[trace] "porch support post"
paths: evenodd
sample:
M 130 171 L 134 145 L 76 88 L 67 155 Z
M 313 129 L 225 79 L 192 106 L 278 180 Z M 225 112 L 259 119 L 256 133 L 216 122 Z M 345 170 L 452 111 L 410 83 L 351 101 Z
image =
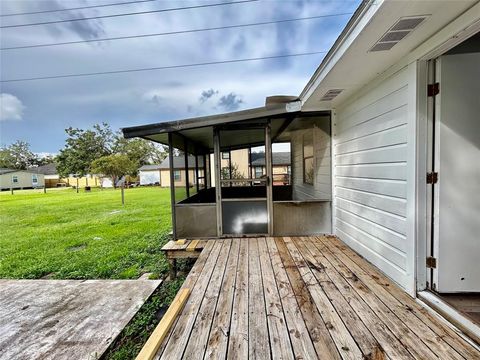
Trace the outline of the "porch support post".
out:
M 229 179 L 232 180 L 232 161 L 231 156 L 232 158 L 232 153 L 230 149 L 229 151 Z M 229 182 L 231 188 L 233 184 L 231 181 L 230 184 Z
M 253 179 L 252 158 L 251 160 L 251 147 L 249 147 L 248 150 L 248 163 L 249 171 L 248 173 L 249 179 Z M 253 186 L 253 181 L 251 181 L 250 184 L 250 186 Z
M 210 187 L 211 185 L 211 180 L 209 179 L 210 175 L 210 169 L 207 169 L 207 156 L 210 156 L 207 154 L 203 154 L 203 159 L 204 181 L 204 189 L 206 189 Z M 208 177 L 207 175 L 208 173 Z
M 185 183 L 186 193 L 186 197 L 188 198 L 190 197 L 189 190 L 189 173 L 188 154 L 188 143 L 186 137 L 184 140 L 184 150 L 185 166 L 185 170 L 186 176 L 185 174 L 185 179 L 186 185 Z
M 197 148 L 195 151 L 195 169 L 194 180 L 196 184 L 196 188 L 198 194 L 199 191 L 199 174 L 198 161 L 198 157 Z
M 217 236 L 221 237 L 223 232 L 222 227 L 222 205 L 221 182 L 221 162 L 220 145 L 219 132 L 217 128 L 214 128 L 214 158 L 215 180 L 216 204 L 217 232 Z
M 169 155 L 169 159 L 170 181 L 171 203 L 172 225 L 173 239 L 176 240 L 176 221 L 175 200 L 174 170 L 173 155 L 173 143 L 172 139 L 173 135 L 172 133 L 168 133 Z
M 272 168 L 272 154 L 271 131 L 270 120 L 268 120 L 268 124 L 265 128 L 265 161 L 267 181 L 266 187 L 267 193 L 267 199 L 268 221 L 268 233 L 271 237 L 273 234 L 273 204 L 272 185 L 273 181 Z

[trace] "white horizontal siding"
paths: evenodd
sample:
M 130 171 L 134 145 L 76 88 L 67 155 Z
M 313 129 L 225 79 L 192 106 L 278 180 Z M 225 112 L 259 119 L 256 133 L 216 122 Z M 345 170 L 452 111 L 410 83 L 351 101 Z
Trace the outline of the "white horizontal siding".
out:
M 403 287 L 408 287 L 408 280 L 410 248 L 407 236 L 407 183 L 409 167 L 408 156 L 409 106 L 408 101 L 409 91 L 407 67 L 336 110 L 336 120 L 333 129 L 334 136 L 335 206 L 334 231 L 342 240 L 374 264 Z

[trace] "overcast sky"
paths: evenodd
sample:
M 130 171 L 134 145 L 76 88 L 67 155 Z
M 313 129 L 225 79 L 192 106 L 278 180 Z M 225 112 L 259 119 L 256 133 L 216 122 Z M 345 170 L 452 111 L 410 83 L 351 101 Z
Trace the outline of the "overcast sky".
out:
M 0 143 L 5 146 L 16 140 L 24 140 L 30 143 L 34 152 L 57 153 L 63 146 L 65 138 L 64 129 L 70 126 L 84 128 L 100 122 L 107 122 L 115 129 L 123 127 L 239 110 L 261 106 L 269 95 L 298 95 L 323 58 L 322 54 L 301 57 L 122 74 L 24 82 L 0 83 Z M 7 79 L 154 67 L 328 50 L 352 15 L 344 15 L 328 18 L 243 28 L 105 42 L 5 51 L 1 51 L 1 79 Z M 288 0 L 260 0 L 256 2 L 224 6 L 36 26 L 1 29 L 1 47 L 5 47 L 183 30 L 314 16 L 324 14 L 353 13 L 360 1 Z M 5 17 L 0 18 L 3 25 L 50 21 L 78 17 L 115 14 L 223 2 L 219 0 L 204 0 L 159 1 L 83 10 Z M 120 2 L 129 0 L 1 0 L 0 9 L 3 14 L 75 7 Z

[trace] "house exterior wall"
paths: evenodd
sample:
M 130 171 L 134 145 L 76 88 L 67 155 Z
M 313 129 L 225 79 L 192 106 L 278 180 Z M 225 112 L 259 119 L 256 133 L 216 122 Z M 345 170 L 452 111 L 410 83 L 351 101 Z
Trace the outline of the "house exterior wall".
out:
M 315 127 L 313 129 L 295 131 L 292 135 L 291 140 L 292 163 L 291 168 L 292 172 L 293 200 L 331 200 L 331 153 L 330 130 L 330 124 L 326 122 L 324 128 Z M 304 183 L 303 172 L 303 138 L 306 133 L 313 133 L 314 178 L 313 185 Z
M 161 175 L 161 170 L 140 170 L 139 173 L 140 185 L 151 185 L 157 183 L 161 185 L 161 178 L 160 173 Z
M 249 166 L 248 149 L 241 149 L 239 150 L 235 150 L 231 151 L 231 155 L 232 167 L 237 166 L 238 168 L 237 170 L 239 174 L 246 178 L 249 178 Z M 222 167 L 223 165 L 223 160 L 222 162 Z M 228 162 L 227 165 L 225 166 L 228 166 Z
M 273 166 L 272 167 L 272 174 L 288 174 L 288 165 L 275 165 Z M 266 173 L 266 171 L 265 166 L 252 166 L 252 177 L 255 178 L 255 169 L 258 168 L 262 168 L 262 174 L 265 175 Z
M 0 189 L 10 189 L 12 186 L 14 189 L 27 188 L 38 187 L 42 187 L 45 185 L 44 178 L 44 174 L 37 174 L 25 171 L 18 171 L 0 175 Z M 33 185 L 32 179 L 32 175 L 35 175 L 37 178 L 37 183 Z M 18 181 L 16 183 L 12 183 L 12 176 L 16 176 Z
M 170 173 L 169 169 L 162 169 L 160 172 L 160 185 L 163 187 L 170 187 Z M 175 169 L 180 171 L 180 179 L 179 181 L 175 181 L 175 186 L 180 187 L 180 186 L 185 187 L 186 183 L 186 173 L 184 169 Z M 192 168 L 190 171 L 189 169 L 189 182 L 191 185 L 196 184 L 195 179 L 195 172 Z
M 366 89 L 335 109 L 333 133 L 334 183 L 334 233 L 355 250 L 378 267 L 407 291 L 412 292 L 414 288 L 414 233 L 411 229 L 415 214 L 414 180 L 415 174 L 415 142 L 414 131 L 416 119 L 414 108 L 416 84 L 415 69 L 416 63 L 407 66 L 380 82 L 370 84 Z

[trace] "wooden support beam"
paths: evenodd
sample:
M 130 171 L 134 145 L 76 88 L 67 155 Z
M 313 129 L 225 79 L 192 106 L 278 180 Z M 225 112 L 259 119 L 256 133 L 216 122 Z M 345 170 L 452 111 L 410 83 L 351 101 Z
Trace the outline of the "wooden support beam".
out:
M 185 239 L 178 239 L 177 241 L 176 239 L 176 244 L 179 245 L 185 245 L 185 244 L 187 240 Z
M 152 360 L 155 356 L 162 342 L 166 336 L 178 315 L 185 304 L 190 294 L 190 289 L 184 288 L 179 291 L 169 308 L 149 338 L 136 358 L 136 360 Z

